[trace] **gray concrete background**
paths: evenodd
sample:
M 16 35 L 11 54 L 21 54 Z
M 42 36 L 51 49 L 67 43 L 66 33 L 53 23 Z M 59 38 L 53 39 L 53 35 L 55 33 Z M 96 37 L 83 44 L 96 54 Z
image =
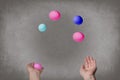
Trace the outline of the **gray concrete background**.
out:
M 82 63 L 85 56 L 89 55 L 94 57 L 97 61 L 98 70 L 96 74 L 97 80 L 120 80 L 120 43 L 120 0 L 0 0 L 0 80 L 28 80 L 28 76 L 25 65 L 33 61 L 37 62 L 41 62 L 45 68 L 42 74 L 42 80 L 82 80 L 79 74 L 79 68 Z M 58 21 L 54 22 L 49 20 L 48 15 L 50 11 L 55 9 L 60 11 L 63 17 Z M 77 43 L 72 40 L 72 34 L 76 31 L 80 31 L 84 33 L 86 38 L 82 43 Z M 81 15 L 84 19 L 84 23 L 79 27 L 73 24 L 72 19 L 76 15 Z M 47 30 L 45 33 L 41 33 L 37 30 L 37 26 L 41 23 L 45 23 L 47 26 Z

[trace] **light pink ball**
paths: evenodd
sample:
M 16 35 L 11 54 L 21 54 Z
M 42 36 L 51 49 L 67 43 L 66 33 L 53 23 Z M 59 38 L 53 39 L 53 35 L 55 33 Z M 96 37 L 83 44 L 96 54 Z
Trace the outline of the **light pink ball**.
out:
M 82 42 L 84 39 L 84 34 L 81 32 L 75 32 L 73 35 L 73 40 L 76 42 Z
M 54 21 L 59 20 L 61 16 L 60 12 L 56 10 L 54 10 L 49 13 L 49 18 Z
M 34 66 L 35 69 L 41 70 L 42 69 L 42 65 L 37 63 L 35 63 Z

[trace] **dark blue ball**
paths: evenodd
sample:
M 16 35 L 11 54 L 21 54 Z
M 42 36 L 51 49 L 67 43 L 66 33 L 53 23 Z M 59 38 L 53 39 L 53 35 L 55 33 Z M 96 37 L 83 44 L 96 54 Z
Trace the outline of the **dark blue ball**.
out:
M 74 16 L 73 21 L 75 24 L 79 25 L 83 23 L 83 18 L 82 17 L 77 15 L 78 16 Z

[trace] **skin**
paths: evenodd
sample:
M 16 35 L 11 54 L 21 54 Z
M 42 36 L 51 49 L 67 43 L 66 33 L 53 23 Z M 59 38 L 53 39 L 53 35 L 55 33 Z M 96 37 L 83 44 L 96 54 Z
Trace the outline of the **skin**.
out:
M 95 59 L 91 58 L 93 57 L 88 56 L 84 59 L 84 63 L 85 64 L 81 65 L 80 70 L 80 74 L 83 78 L 85 80 L 96 80 L 95 75 L 94 75 L 96 71 L 97 68 Z M 40 80 L 40 76 L 43 70 L 43 67 L 42 70 L 40 70 L 34 69 L 33 65 L 35 64 L 33 63 L 31 63 L 27 65 L 27 70 L 29 74 L 29 80 Z
M 95 75 L 94 75 L 96 71 L 97 68 L 95 59 L 91 58 L 93 57 L 87 56 L 84 61 L 84 63 L 81 67 L 80 70 L 80 74 L 83 78 L 85 80 L 96 80 Z
M 27 65 L 27 70 L 29 74 L 29 80 L 40 80 L 40 76 L 43 70 L 43 67 L 42 70 L 40 70 L 34 69 L 33 64 L 34 66 L 34 63 L 30 63 L 28 64 Z

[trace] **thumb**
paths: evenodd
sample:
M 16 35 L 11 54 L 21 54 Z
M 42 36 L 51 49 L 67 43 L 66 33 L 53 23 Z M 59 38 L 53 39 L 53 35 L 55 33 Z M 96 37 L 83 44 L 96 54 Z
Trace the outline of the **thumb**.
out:
M 85 70 L 85 65 L 83 64 L 80 69 L 83 70 Z

